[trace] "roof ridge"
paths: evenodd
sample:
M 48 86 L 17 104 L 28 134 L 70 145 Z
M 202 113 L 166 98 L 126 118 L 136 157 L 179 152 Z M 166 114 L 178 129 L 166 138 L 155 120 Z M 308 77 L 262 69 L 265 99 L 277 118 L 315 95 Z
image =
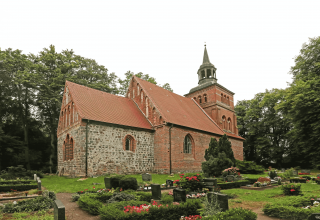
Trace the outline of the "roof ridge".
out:
M 156 107 L 157 109 L 160 113 L 163 119 L 165 119 L 165 121 L 167 121 L 165 116 L 156 103 L 151 97 L 147 91 L 148 97 Z M 136 81 L 142 80 L 146 82 L 151 83 L 138 77 L 134 75 L 132 76 L 140 80 L 138 80 Z M 142 88 L 143 88 L 146 93 L 147 90 L 142 86 L 143 85 L 139 83 L 139 84 L 141 87 Z M 154 86 L 158 86 L 156 84 L 150 83 L 153 84 Z

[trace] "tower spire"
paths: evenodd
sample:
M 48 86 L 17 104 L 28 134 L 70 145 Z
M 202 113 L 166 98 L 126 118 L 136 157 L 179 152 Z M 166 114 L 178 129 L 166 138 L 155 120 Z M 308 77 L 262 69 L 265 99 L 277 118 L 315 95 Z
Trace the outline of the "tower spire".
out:
M 206 47 L 206 43 L 205 46 L 205 47 L 203 59 L 203 64 L 211 64 L 209 59 Z
M 199 69 L 197 73 L 198 75 L 198 84 L 203 84 L 208 82 L 215 83 L 217 82 L 216 75 L 216 69 L 214 65 L 210 62 L 208 54 L 206 47 L 206 43 L 205 45 L 203 58 L 203 62 Z

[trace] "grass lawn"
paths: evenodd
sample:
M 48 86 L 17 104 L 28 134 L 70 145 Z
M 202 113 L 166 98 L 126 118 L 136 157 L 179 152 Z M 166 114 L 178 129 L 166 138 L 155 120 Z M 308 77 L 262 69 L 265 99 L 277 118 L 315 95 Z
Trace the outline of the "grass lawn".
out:
M 70 193 L 74 193 L 80 191 L 85 191 L 83 190 L 87 189 L 91 190 L 94 186 L 97 189 L 105 188 L 104 181 L 104 176 L 96 177 L 98 178 L 92 178 L 90 177 L 85 180 L 81 181 L 77 181 L 81 178 L 72 178 L 53 176 L 45 176 L 45 177 L 41 179 L 42 183 L 42 185 L 50 191 L 53 191 L 57 193 L 62 192 Z M 174 177 L 171 177 L 167 174 L 152 174 L 152 182 L 149 183 L 165 184 L 165 183 L 167 179 L 173 180 L 180 179 L 179 174 L 175 174 Z M 127 176 L 136 178 L 139 185 L 139 183 L 143 183 L 142 180 L 142 175 L 140 174 L 137 174 L 133 175 L 127 175 Z M 93 185 L 93 183 L 101 183 L 101 185 Z
M 0 213 L 0 219 L 17 220 L 54 220 L 54 217 L 53 210 L 44 210 L 40 211 L 34 212 L 29 212 L 11 213 Z

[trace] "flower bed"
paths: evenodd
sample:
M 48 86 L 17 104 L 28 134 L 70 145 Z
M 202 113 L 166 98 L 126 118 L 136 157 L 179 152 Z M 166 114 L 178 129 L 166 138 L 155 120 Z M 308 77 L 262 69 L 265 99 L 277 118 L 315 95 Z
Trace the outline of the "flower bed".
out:
M 8 192 L 14 190 L 20 191 L 24 191 L 32 189 L 36 189 L 38 186 L 36 182 L 33 182 L 29 184 L 20 184 L 10 185 L 12 184 L 8 185 L 9 184 L 0 185 L 0 192 Z
M 249 183 L 249 181 L 245 180 L 238 180 L 240 181 L 233 182 L 217 183 L 218 186 L 222 189 L 240 188 L 242 186 L 248 185 Z
M 290 178 L 290 183 L 307 183 L 307 179 L 303 178 Z

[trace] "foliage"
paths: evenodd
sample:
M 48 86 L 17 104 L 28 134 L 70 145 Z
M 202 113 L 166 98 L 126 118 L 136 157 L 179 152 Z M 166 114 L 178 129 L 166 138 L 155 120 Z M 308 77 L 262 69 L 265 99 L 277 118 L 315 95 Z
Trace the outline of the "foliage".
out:
M 275 171 L 271 171 L 273 170 L 269 171 L 269 176 L 272 180 L 273 179 L 278 176 L 276 171 L 274 170 Z
M 255 187 L 261 187 L 262 186 L 260 182 L 256 182 L 252 185 Z
M 299 195 L 303 194 L 301 192 L 301 184 L 297 185 L 299 184 L 295 184 L 291 183 L 290 184 L 282 185 L 281 188 L 284 194 L 287 195 Z
M 225 220 L 223 219 L 230 220 L 256 220 L 257 218 L 257 214 L 252 211 L 248 209 L 244 209 L 240 207 L 241 208 L 238 208 L 230 209 L 224 212 L 221 212 L 216 215 L 204 218 L 202 219 L 205 220 Z
M 198 189 L 202 188 L 202 182 L 201 184 L 202 178 L 203 177 L 199 174 L 194 175 L 190 174 L 180 174 L 180 179 L 174 181 L 173 183 L 179 185 L 181 188 L 186 189 L 187 192 L 193 191 L 197 191 Z
M 216 176 L 220 176 L 223 170 L 228 167 L 232 166 L 232 162 L 231 159 L 227 158 L 225 152 L 218 153 L 218 154 L 216 158 L 211 157 L 208 161 L 202 162 L 202 169 L 206 176 L 212 177 Z
M 120 79 L 118 81 L 120 85 L 119 92 L 122 95 L 126 95 L 127 91 L 129 87 L 129 84 L 134 73 L 130 71 L 127 71 L 125 74 L 125 78 L 124 80 Z M 140 72 L 136 74 L 135 75 L 135 76 L 149 82 L 154 84 L 157 85 L 156 79 L 153 77 L 151 77 L 147 74 L 142 74 L 144 73 Z M 174 92 L 173 91 L 170 86 L 169 83 L 165 83 L 164 85 L 158 85 L 161 87 L 172 92 Z
M 55 199 L 56 201 L 56 194 L 52 191 L 51 191 L 46 190 L 42 192 L 42 196 L 46 197 L 54 201 Z
M 136 178 L 132 177 L 126 177 L 121 179 L 120 178 L 119 187 L 122 188 L 124 190 L 130 189 L 135 190 L 138 188 L 138 184 Z
M 127 193 L 122 192 L 120 193 L 113 193 L 111 198 L 106 202 L 110 203 L 124 201 L 128 201 L 136 199 L 135 198 L 135 196 L 131 194 L 127 194 Z
M 245 161 L 236 160 L 236 165 L 241 173 L 242 174 L 249 174 L 247 173 L 254 174 L 259 174 L 264 172 L 264 167 L 260 165 L 258 165 L 253 161 L 249 161 L 243 160 Z
M 80 194 L 76 193 L 74 193 L 70 196 L 72 196 L 72 202 L 75 202 L 79 200 L 80 196 Z
M 282 185 L 281 180 L 281 178 L 279 178 L 277 182 L 278 185 Z
M 17 204 L 11 204 L 13 203 L 6 204 L 3 210 L 4 213 L 11 213 L 18 212 L 31 211 L 46 210 L 52 208 L 53 208 L 53 201 L 49 198 L 40 196 L 33 199 L 18 201 Z
M 162 195 L 161 202 L 161 204 L 169 204 L 173 203 L 174 199 L 172 195 L 165 194 L 167 195 Z
M 9 184 L 0 185 L 0 191 L 3 192 L 8 192 L 13 189 L 14 190 L 20 191 L 24 191 L 37 188 L 38 186 L 36 182 L 32 182 L 34 183 L 26 184 L 17 184 L 13 185 Z
M 80 197 L 77 202 L 80 208 L 84 210 L 89 212 L 90 214 L 94 215 L 98 215 L 99 213 L 99 209 L 103 206 L 102 202 L 101 202 L 95 198 L 96 196 L 92 194 L 85 194 L 81 196 Z
M 231 182 L 217 183 L 217 184 L 219 187 L 220 188 L 223 190 L 224 189 L 239 188 L 241 186 L 247 185 L 249 182 L 246 180 L 240 180 L 235 182 Z
M 221 212 L 221 209 L 217 199 L 217 196 L 212 196 L 210 203 L 208 200 L 208 196 L 207 199 L 205 199 L 203 203 L 204 203 L 204 209 L 202 215 L 203 216 L 212 216 L 217 214 Z
M 280 173 L 277 175 L 285 179 L 289 179 L 289 178 L 294 176 L 293 171 L 295 169 L 290 169 L 286 170 L 284 173 Z
M 144 201 L 151 202 L 152 196 L 152 194 L 147 192 L 138 192 L 136 193 L 138 197 L 139 202 L 140 201 Z

